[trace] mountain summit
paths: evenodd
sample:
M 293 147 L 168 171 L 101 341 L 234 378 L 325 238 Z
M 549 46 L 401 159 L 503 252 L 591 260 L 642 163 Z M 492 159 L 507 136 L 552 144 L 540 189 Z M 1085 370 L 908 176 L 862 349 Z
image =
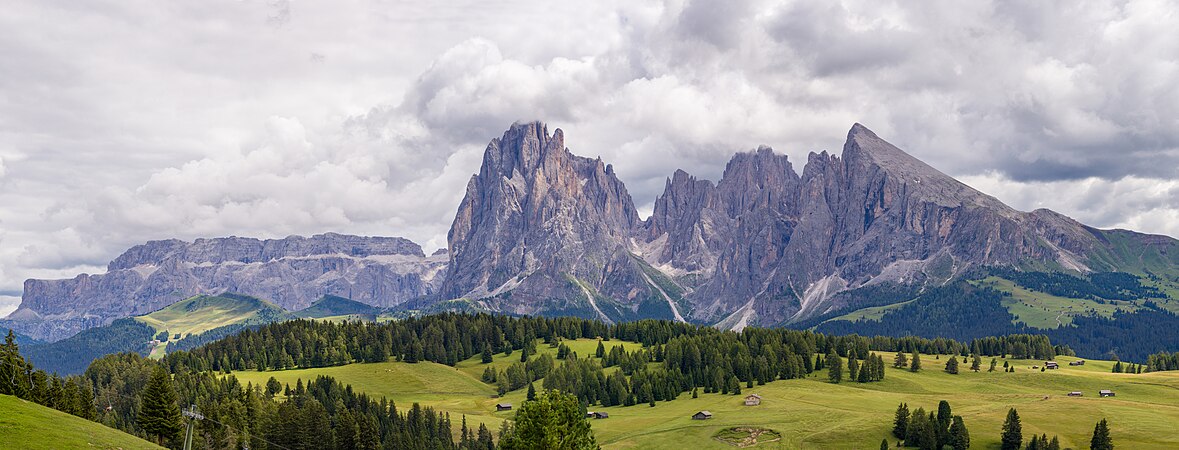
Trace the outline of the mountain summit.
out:
M 891 144 L 860 124 L 852 125 L 840 155 L 810 153 L 799 174 L 788 157 L 766 147 L 734 155 L 716 183 L 677 169 L 667 181 L 649 219 L 640 220 L 630 194 L 609 163 L 575 155 L 567 148 L 564 133 L 539 122 L 517 123 L 487 145 L 479 172 L 471 177 L 448 235 L 448 250 L 426 257 L 419 246 L 405 239 L 327 235 L 269 240 L 238 238 L 154 241 L 134 247 L 110 263 L 107 273 L 64 280 L 27 280 L 20 308 L 2 323 L 39 339 L 55 340 L 118 318 L 153 311 L 193 295 L 233 292 L 265 298 L 289 310 L 298 310 L 325 295 L 341 296 L 373 306 L 419 312 L 455 309 L 521 314 L 572 315 L 614 322 L 655 317 L 739 329 L 751 325 L 808 325 L 852 310 L 912 300 L 929 288 L 999 268 L 1080 274 L 1121 271 L 1158 282 L 1179 283 L 1179 242 L 1169 237 L 1091 228 L 1050 210 L 1021 212 L 946 175 Z
M 1021 212 L 950 177 L 897 148 L 858 123 L 850 129 L 841 156 L 811 153 L 800 176 L 787 158 L 766 147 L 735 155 L 716 184 L 678 170 L 669 178 L 649 220 L 638 221 L 631 198 L 608 164 L 571 154 L 559 129 L 550 136 L 544 123 L 517 124 L 488 145 L 480 173 L 472 178 L 449 236 L 451 261 L 437 300 L 472 302 L 481 309 L 528 314 L 580 314 L 614 320 L 653 317 L 716 324 L 729 328 L 799 322 L 849 306 L 845 292 L 880 284 L 915 286 L 946 282 L 982 266 L 1032 267 L 1083 272 L 1137 267 L 1112 248 L 1109 234 L 1114 232 L 1177 265 L 1165 255 L 1177 241 L 1127 232 L 1096 230 L 1052 211 Z

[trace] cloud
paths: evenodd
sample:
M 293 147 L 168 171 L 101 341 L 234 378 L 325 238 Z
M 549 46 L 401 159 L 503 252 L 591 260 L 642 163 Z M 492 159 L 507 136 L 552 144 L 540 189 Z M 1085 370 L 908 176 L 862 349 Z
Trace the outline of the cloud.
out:
M 82 7 L 24 0 L 8 6 L 0 21 L 0 91 L 0 174 L 0 292 L 19 291 L 23 279 L 97 271 L 124 248 L 147 239 L 235 235 L 273 237 L 329 231 L 409 237 L 431 249 L 445 246 L 445 235 L 470 174 L 477 172 L 484 146 L 514 121 L 539 119 L 564 129 L 572 152 L 612 162 L 641 209 L 647 211 L 676 167 L 715 181 L 732 153 L 767 144 L 790 156 L 799 171 L 809 150 L 839 151 L 849 125 L 858 121 L 923 160 L 1022 209 L 1050 207 L 1097 226 L 1179 234 L 1179 89 L 1179 41 L 1167 39 L 1179 10 L 1173 2 L 1023 4 L 1018 2 L 943 3 L 703 1 L 484 4 L 464 1 L 433 4 L 362 2 L 323 4 L 282 1 Z

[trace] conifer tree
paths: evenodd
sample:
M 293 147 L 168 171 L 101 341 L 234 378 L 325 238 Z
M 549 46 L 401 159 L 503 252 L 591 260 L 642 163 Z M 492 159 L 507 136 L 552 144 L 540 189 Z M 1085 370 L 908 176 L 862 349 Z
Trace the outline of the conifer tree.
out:
M 900 403 L 894 416 L 894 425 L 892 431 L 893 436 L 899 439 L 905 439 L 906 435 L 906 431 L 909 425 L 909 415 L 910 415 L 908 407 L 906 403 Z
M 898 350 L 894 358 L 893 368 L 903 368 L 908 366 L 908 359 L 904 353 Z
M 1114 447 L 1109 431 L 1107 420 L 1104 418 L 1096 424 L 1091 441 L 1090 448 L 1092 450 L 1112 450 Z
M 531 401 L 536 399 L 536 393 L 534 383 L 529 382 L 529 385 L 526 397 L 526 400 Z
M 914 447 L 919 446 L 920 436 L 924 434 L 924 428 L 928 427 L 925 410 L 919 406 L 910 416 L 905 433 L 904 441 L 906 446 Z
M 829 366 L 828 374 L 828 378 L 831 383 L 837 384 L 841 382 L 843 377 L 843 366 L 841 358 L 839 357 L 834 348 L 832 348 L 825 361 L 825 364 Z
M 936 430 L 938 446 L 943 446 L 949 443 L 950 432 L 949 430 L 953 416 L 951 408 L 948 402 L 944 400 L 940 400 L 938 407 L 938 410 L 936 418 Z
M 971 366 L 971 370 L 975 372 L 980 372 L 981 368 L 981 358 L 976 354 L 974 354 L 972 360 Z
M 181 416 L 176 394 L 169 374 L 163 366 L 157 366 L 154 370 L 142 395 L 138 421 L 141 428 L 148 434 L 155 437 L 157 442 L 162 445 L 177 436 L 181 428 Z
M 493 362 L 493 353 L 491 348 L 490 343 L 485 343 L 484 346 L 481 357 L 481 363 L 486 364 Z
M 958 361 L 956 356 L 952 356 L 946 363 L 944 371 L 951 374 L 959 374 L 958 365 Z
M 524 403 L 516 414 L 514 429 L 505 437 L 501 435 L 500 448 L 507 449 L 598 449 L 589 423 L 586 419 L 576 396 L 553 390 L 547 390 L 538 394 L 536 400 Z
M 954 416 L 949 431 L 949 444 L 953 450 L 964 450 L 970 448 L 970 439 L 968 431 L 961 416 Z
M 854 355 L 849 353 L 848 360 L 847 359 L 848 379 L 850 381 L 858 381 L 859 377 L 859 364 Z
M 605 355 L 605 349 L 604 344 L 600 341 L 599 340 L 595 354 L 596 358 L 603 358 Z
M 889 450 L 890 447 L 887 439 L 882 439 L 880 446 L 880 450 Z
M 1011 408 L 1008 413 L 1002 428 L 1001 441 L 1001 450 L 1019 450 L 1023 443 L 1022 434 L 1022 428 L 1019 416 L 1015 409 Z
M 988 372 L 994 372 L 996 369 L 997 364 L 997 360 L 994 358 L 992 358 Z
M 1058 437 L 1054 435 L 1050 442 L 1049 443 L 1047 449 L 1050 450 L 1061 450 L 1061 449 Z
M 921 370 L 920 354 L 915 351 L 911 354 L 910 372 L 917 372 Z

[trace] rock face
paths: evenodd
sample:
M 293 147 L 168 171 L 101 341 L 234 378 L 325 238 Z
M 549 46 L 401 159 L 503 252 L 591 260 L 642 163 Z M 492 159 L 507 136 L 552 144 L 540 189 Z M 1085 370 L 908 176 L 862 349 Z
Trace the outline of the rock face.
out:
M 673 316 L 727 328 L 788 324 L 840 309 L 839 292 L 880 283 L 919 286 L 947 281 L 974 267 L 994 265 L 1045 267 L 1081 271 L 1114 269 L 1127 262 L 1110 255 L 1108 231 L 1095 230 L 1049 210 L 1022 213 L 940 172 L 891 145 L 858 123 L 850 130 L 841 156 L 811 153 L 800 176 L 787 158 L 767 147 L 734 156 L 716 185 L 676 170 L 647 221 L 639 221 L 624 187 L 601 161 L 574 156 L 565 149 L 561 130 L 550 136 L 542 123 L 518 124 L 488 146 L 480 173 L 472 179 L 449 236 L 451 261 L 437 300 L 463 299 L 485 309 L 518 313 L 566 314 L 577 307 L 578 297 L 595 299 L 597 314 L 614 319 Z M 668 307 L 655 310 L 656 300 L 664 300 Z
M 603 161 L 573 155 L 565 146 L 563 131 L 536 122 L 516 124 L 487 146 L 479 173 L 471 177 L 448 236 L 450 246 L 426 258 L 419 246 L 405 239 L 326 235 L 270 240 L 231 238 L 156 241 L 132 248 L 109 264 L 107 273 L 64 280 L 27 280 L 21 307 L 2 323 L 38 339 L 55 340 L 120 317 L 150 312 L 192 295 L 234 292 L 266 299 L 294 311 L 327 294 L 382 307 L 399 306 L 413 310 L 473 309 L 518 314 L 573 315 L 613 321 L 658 318 L 717 325 L 725 329 L 790 324 L 841 311 L 858 288 L 881 284 L 916 290 L 961 276 L 972 268 L 995 265 L 1078 271 L 1129 271 L 1146 274 L 1162 263 L 1168 272 L 1179 271 L 1179 240 L 1118 230 L 1096 230 L 1049 210 L 1019 212 L 917 160 L 858 124 L 850 129 L 841 156 L 811 153 L 800 175 L 787 158 L 767 147 L 735 155 L 716 184 L 677 170 L 670 178 L 649 219 L 641 221 L 623 183 Z
M 153 241 L 129 249 L 109 264 L 107 273 L 94 275 L 83 274 L 68 280 L 26 280 L 20 308 L 5 321 L 35 338 L 52 341 L 67 337 L 83 329 L 108 323 L 113 319 L 151 312 L 194 295 L 233 292 L 267 299 L 289 310 L 302 309 L 324 295 L 337 295 L 381 307 L 395 306 L 416 297 L 431 294 L 446 263 L 445 255 L 426 257 L 418 245 L 403 238 L 349 236 L 329 233 L 308 238 L 296 236 L 274 240 L 264 240 L 234 237 L 198 240 L 191 242 L 176 240 Z
M 438 295 L 443 299 L 461 298 L 478 302 L 480 308 L 520 314 L 544 312 L 587 316 L 612 321 L 631 317 L 643 303 L 654 300 L 655 307 L 674 308 L 660 296 L 644 270 L 646 264 L 630 252 L 632 234 L 641 224 L 631 198 L 611 167 L 600 160 L 574 156 L 565 146 L 561 129 L 550 135 L 544 123 L 516 123 L 501 138 L 490 141 L 479 173 L 472 177 L 448 236 L 450 262 Z

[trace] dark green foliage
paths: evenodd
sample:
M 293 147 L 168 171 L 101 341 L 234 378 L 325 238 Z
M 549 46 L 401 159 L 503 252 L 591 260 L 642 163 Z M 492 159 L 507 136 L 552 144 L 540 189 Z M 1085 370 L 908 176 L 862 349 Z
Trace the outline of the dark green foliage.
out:
M 964 450 L 970 448 L 970 437 L 967 429 L 961 416 L 954 416 L 949 431 L 949 436 L 948 443 L 953 450 Z
M 1090 445 L 1090 450 L 1111 450 L 1114 448 L 1107 421 L 1104 418 L 1096 424 Z
M 151 377 L 143 391 L 140 410 L 138 416 L 138 425 L 149 435 L 155 437 L 158 443 L 167 442 L 177 437 L 182 426 L 180 408 L 177 402 L 177 395 L 172 383 L 171 375 L 162 367 L 157 367 L 152 373 Z
M 1107 272 L 1090 274 L 1083 278 L 1060 272 L 1028 272 L 997 268 L 990 271 L 995 275 L 1010 280 L 1026 288 L 1062 297 L 1099 300 L 1131 300 L 1149 298 L 1167 298 L 1166 294 L 1154 287 L 1143 285 L 1140 279 L 1133 275 L 1125 273 Z
M 489 343 L 485 343 L 483 349 L 481 356 L 481 362 L 485 364 L 491 363 L 493 360 L 493 353 L 491 347 Z
M 941 400 L 938 406 L 938 410 L 936 418 L 936 431 L 938 446 L 943 446 L 949 443 L 950 437 L 950 427 L 953 416 L 951 408 L 947 401 Z
M 88 329 L 61 341 L 27 347 L 24 352 L 28 361 L 40 369 L 61 374 L 81 374 L 96 357 L 112 353 L 131 351 L 146 355 L 150 348 L 146 345 L 156 334 L 153 328 L 143 323 L 130 318 L 116 320 L 107 326 Z
M 921 370 L 920 354 L 915 352 L 911 355 L 910 362 L 910 372 L 917 372 Z
M 1023 442 L 1022 432 L 1022 428 L 1019 416 L 1015 409 L 1011 408 L 1009 411 L 1002 427 L 1001 440 L 1001 450 L 1019 450 Z
M 598 449 L 597 445 L 588 422 L 575 396 L 557 391 L 548 390 L 539 394 L 536 400 L 524 403 L 516 414 L 514 427 L 506 435 L 501 435 L 500 448 L 505 449 Z
M 270 377 L 266 385 L 266 392 L 268 396 L 272 397 L 278 393 L 282 390 L 282 384 L 274 377 Z
M 971 370 L 975 372 L 980 372 L 981 368 L 981 358 L 977 354 L 973 354 L 971 362 Z
M 959 372 L 958 367 L 959 363 L 956 356 L 952 356 L 947 362 L 945 366 L 945 372 L 952 374 L 958 374 Z
M 526 400 L 530 401 L 536 399 L 536 393 L 534 383 L 529 383 L 528 388 L 528 390 L 526 396 Z
M 890 447 L 887 439 L 882 439 L 880 447 L 880 450 L 889 450 Z
M 834 349 L 833 349 L 827 356 L 824 363 L 829 367 L 828 372 L 828 380 L 832 383 L 839 384 L 843 378 L 843 364 L 841 359 Z
M 906 435 L 906 431 L 908 427 L 910 415 L 907 403 L 899 404 L 894 417 L 894 425 L 892 429 L 892 435 L 899 439 L 905 439 Z
M 898 350 L 894 358 L 893 367 L 896 368 L 904 368 L 908 366 L 908 359 L 902 351 Z

